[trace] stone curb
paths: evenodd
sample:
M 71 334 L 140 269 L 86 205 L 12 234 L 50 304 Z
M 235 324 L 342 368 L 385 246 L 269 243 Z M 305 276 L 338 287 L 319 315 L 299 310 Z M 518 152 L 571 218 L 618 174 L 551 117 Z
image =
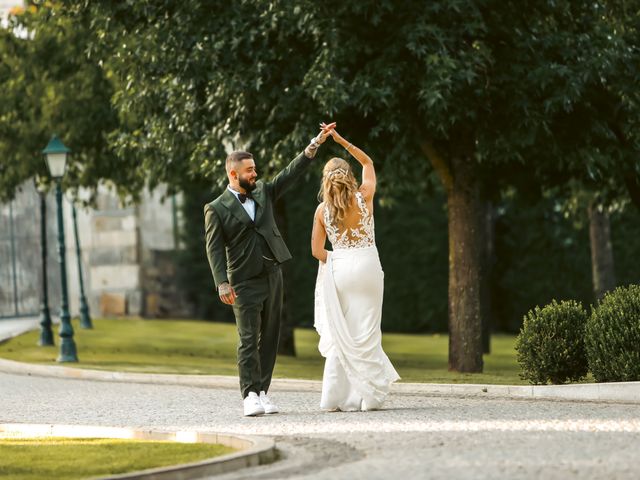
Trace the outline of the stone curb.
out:
M 394 384 L 391 393 L 413 395 L 470 396 L 492 398 L 561 400 L 570 401 L 609 402 L 640 404 L 640 382 L 617 382 L 611 383 L 572 384 L 564 385 L 524 385 L 460 384 L 406 384 L 402 383 Z
M 274 439 L 262 437 L 254 437 L 192 431 L 182 431 L 172 432 L 112 427 L 69 425 L 9 424 L 0 424 L 0 438 L 68 437 L 75 438 L 107 438 L 182 442 L 183 443 L 217 443 L 243 451 L 190 463 L 149 469 L 98 478 L 102 480 L 113 479 L 126 480 L 153 480 L 194 479 L 273 462 L 277 457 Z
M 529 385 L 448 384 L 396 383 L 391 386 L 391 394 L 402 395 L 453 396 L 523 399 L 534 399 L 603 402 L 615 402 L 640 404 L 640 382 L 621 382 L 617 383 L 607 383 L 533 386 Z M 191 386 L 213 388 L 238 389 L 238 378 L 233 376 L 160 374 L 92 370 L 69 367 L 32 364 L 0 359 L 0 372 L 35 376 L 117 382 Z M 274 379 L 271 385 L 274 391 L 321 392 L 321 381 L 289 379 Z

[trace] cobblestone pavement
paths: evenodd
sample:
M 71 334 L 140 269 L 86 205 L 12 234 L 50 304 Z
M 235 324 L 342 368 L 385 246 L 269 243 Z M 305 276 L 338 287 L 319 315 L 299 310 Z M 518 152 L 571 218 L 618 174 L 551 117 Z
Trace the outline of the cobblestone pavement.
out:
M 98 382 L 0 374 L 0 423 L 35 423 L 80 424 L 180 430 L 193 430 L 270 436 L 275 438 L 283 459 L 273 464 L 216 477 L 222 480 L 255 477 L 263 479 L 420 479 L 424 478 L 471 479 L 566 479 L 640 479 L 640 464 L 637 460 L 640 443 L 640 408 L 634 405 L 442 397 L 390 396 L 385 410 L 365 413 L 326 413 L 318 410 L 319 393 L 271 393 L 284 413 L 256 418 L 242 418 L 240 397 L 238 391 L 178 386 Z

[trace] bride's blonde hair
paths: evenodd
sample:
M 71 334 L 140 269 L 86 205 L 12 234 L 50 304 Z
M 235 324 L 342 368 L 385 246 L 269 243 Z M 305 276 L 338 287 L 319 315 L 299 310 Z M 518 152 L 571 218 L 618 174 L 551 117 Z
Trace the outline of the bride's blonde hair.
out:
M 351 205 L 358 188 L 357 182 L 352 171 L 351 167 L 347 161 L 338 157 L 334 157 L 327 162 L 323 169 L 323 176 L 320 190 L 318 195 L 318 199 L 325 202 L 328 207 L 332 221 L 339 225 L 344 220 L 347 210 Z

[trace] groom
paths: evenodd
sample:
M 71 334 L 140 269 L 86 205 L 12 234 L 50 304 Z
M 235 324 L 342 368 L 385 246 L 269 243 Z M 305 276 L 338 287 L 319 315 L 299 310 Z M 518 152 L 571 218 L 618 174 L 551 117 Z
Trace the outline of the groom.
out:
M 296 182 L 315 156 L 318 148 L 325 140 L 335 123 L 326 126 L 296 158 L 270 182 L 257 181 L 257 172 L 253 156 L 250 152 L 234 151 L 226 158 L 226 170 L 229 183 L 224 193 L 204 207 L 207 256 L 221 302 L 233 306 L 239 336 L 238 355 L 239 376 L 245 416 L 277 413 L 278 409 L 267 396 L 277 353 L 283 296 L 283 285 L 280 264 L 292 258 L 276 225 L 273 212 L 275 202 L 292 185 Z

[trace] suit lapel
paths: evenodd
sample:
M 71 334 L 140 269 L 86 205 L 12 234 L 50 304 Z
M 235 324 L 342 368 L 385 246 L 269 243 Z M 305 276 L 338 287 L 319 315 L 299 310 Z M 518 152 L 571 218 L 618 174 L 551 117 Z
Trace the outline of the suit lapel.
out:
M 234 217 L 235 217 L 241 222 L 246 225 L 249 225 L 253 223 L 247 212 L 244 209 L 242 205 L 233 193 L 226 189 L 223 195 L 222 201 L 221 203 L 227 207 Z
M 264 189 L 261 181 L 258 184 L 258 188 L 255 189 L 253 193 L 253 197 L 255 204 L 256 209 L 255 216 L 255 224 L 258 225 L 263 213 L 264 209 L 264 204 L 265 200 L 263 196 Z

